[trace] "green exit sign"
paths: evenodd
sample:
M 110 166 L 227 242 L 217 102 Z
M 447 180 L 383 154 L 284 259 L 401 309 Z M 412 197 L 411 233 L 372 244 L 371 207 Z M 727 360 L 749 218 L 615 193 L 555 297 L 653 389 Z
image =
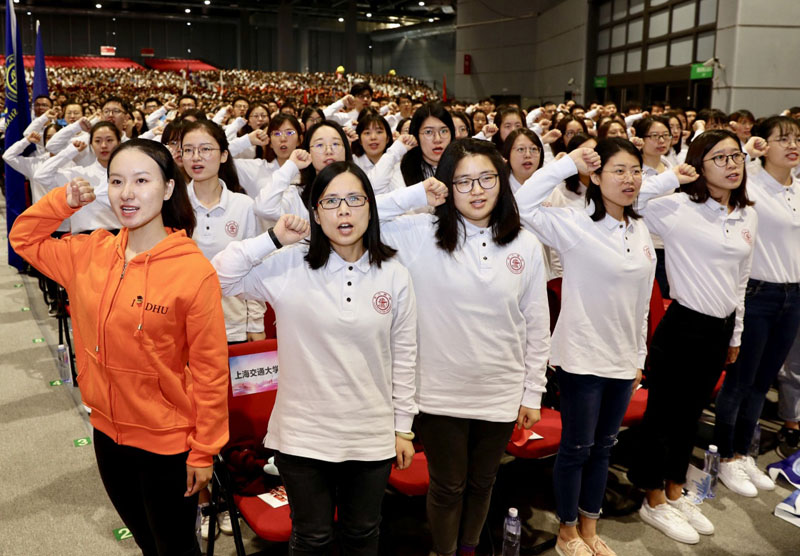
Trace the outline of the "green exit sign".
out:
M 706 66 L 700 62 L 696 64 L 692 64 L 691 69 L 690 79 L 694 80 L 699 79 L 705 79 L 713 77 L 714 70 L 713 66 Z
M 605 76 L 599 76 L 601 77 L 596 76 L 595 78 L 594 76 L 594 87 L 597 88 L 607 88 L 607 77 Z

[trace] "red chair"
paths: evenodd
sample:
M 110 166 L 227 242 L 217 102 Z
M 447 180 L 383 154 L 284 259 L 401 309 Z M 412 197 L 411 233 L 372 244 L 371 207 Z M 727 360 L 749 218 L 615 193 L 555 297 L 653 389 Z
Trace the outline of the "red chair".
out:
M 621 426 L 625 427 L 629 427 L 642 421 L 647 406 L 648 394 L 648 390 L 645 388 L 639 388 L 634 393 L 622 422 Z
M 562 284 L 562 278 L 558 277 L 547 282 L 547 291 L 550 314 L 550 325 L 551 335 L 554 330 L 560 311 L 561 304 Z
M 558 451 L 562 431 L 560 415 L 558 411 L 547 408 L 541 408 L 541 420 L 532 427 L 531 431 L 541 435 L 542 439 L 529 440 L 531 433 L 523 429 L 515 429 L 505 451 L 516 457 L 528 459 L 538 459 L 555 455 Z
M 274 311 L 270 304 L 266 303 L 266 311 L 264 317 L 264 327 L 266 339 L 277 339 L 276 322 L 276 316 Z
M 212 497 L 207 554 L 213 556 L 215 537 L 216 515 L 220 509 L 219 504 L 220 494 L 224 495 L 231 517 L 237 556 L 246 556 L 237 516 L 241 516 L 251 529 L 260 537 L 266 540 L 277 542 L 288 542 L 291 532 L 290 509 L 288 505 L 277 508 L 273 508 L 256 496 L 241 496 L 234 493 L 233 482 L 224 461 L 218 457 L 214 467 L 214 475 L 212 481 Z M 275 402 L 276 390 L 234 397 L 229 382 L 228 395 L 229 425 L 230 434 L 229 445 L 244 442 L 261 443 L 266 433 L 269 420 Z M 277 350 L 277 342 L 274 338 L 229 346 L 229 357 L 272 351 Z
M 424 451 L 417 451 L 413 457 L 411 465 L 407 468 L 403 470 L 399 470 L 393 465 L 388 482 L 390 486 L 399 492 L 408 496 L 419 496 L 426 495 L 428 490 L 430 480 L 428 470 L 426 457 Z

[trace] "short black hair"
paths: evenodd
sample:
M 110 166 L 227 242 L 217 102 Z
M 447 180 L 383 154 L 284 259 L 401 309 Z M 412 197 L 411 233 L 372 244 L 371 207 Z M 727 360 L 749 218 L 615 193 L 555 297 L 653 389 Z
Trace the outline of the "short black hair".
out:
M 160 105 L 161 104 L 159 99 L 155 97 L 149 97 L 144 100 L 144 103 L 145 107 L 148 103 L 153 102 Z
M 352 85 L 349 93 L 353 96 L 357 96 L 361 94 L 365 91 L 369 92 L 372 97 L 373 93 L 373 90 L 371 86 L 368 82 L 364 81 L 359 81 Z
M 469 116 L 465 113 L 461 111 L 453 111 L 450 116 L 455 119 L 460 119 L 465 125 L 467 130 L 467 134 L 471 137 L 474 133 L 471 120 Z
M 128 103 L 121 98 L 113 95 L 106 98 L 103 102 L 101 108 L 106 106 L 111 103 L 118 103 L 122 108 L 124 112 L 129 112 L 129 108 Z
M 510 160 L 511 150 L 517 138 L 521 135 L 523 135 L 533 142 L 540 152 L 538 165 L 536 169 L 542 168 L 544 161 L 544 154 L 543 145 L 538 135 L 528 128 L 523 127 L 514 130 L 507 136 L 503 146 L 502 155 L 505 160 L 508 161 L 509 173 L 510 171 Z
M 245 193 L 240 184 L 236 167 L 228 149 L 229 145 L 224 131 L 219 125 L 212 121 L 205 119 L 199 119 L 193 122 L 187 121 L 183 127 L 181 138 L 181 147 L 187 134 L 196 131 L 203 131 L 210 135 L 219 146 L 220 152 L 228 152 L 228 156 L 225 162 L 220 163 L 218 175 L 224 182 L 228 190 L 237 193 Z
M 324 120 L 314 125 L 305 133 L 302 148 L 308 152 L 310 152 L 311 139 L 318 129 L 325 127 L 330 127 L 337 131 L 344 146 L 345 152 L 345 161 L 352 162 L 352 152 L 350 142 L 342 128 L 336 121 L 330 120 Z M 311 188 L 307 186 L 312 184 L 316 178 L 317 173 L 312 163 L 310 164 L 300 172 L 300 179 L 302 188 L 301 195 L 301 199 L 304 205 L 308 204 Z
M 317 209 L 317 203 L 332 180 L 343 173 L 351 173 L 359 180 L 367 197 L 370 216 L 368 226 L 362 238 L 362 244 L 369 255 L 369 262 L 380 268 L 383 261 L 389 260 L 395 255 L 396 250 L 381 242 L 378 210 L 374 192 L 368 178 L 362 169 L 350 160 L 334 162 L 320 171 L 310 186 L 306 188 L 309 192 L 306 207 L 311 217 L 309 219 L 310 227 L 309 248 L 305 258 L 311 269 L 319 269 L 327 263 L 332 249 L 329 238 L 325 235 L 320 224 L 313 217 Z
M 570 153 L 577 149 L 586 142 L 592 140 L 596 140 L 595 138 L 587 133 L 581 132 L 574 135 L 569 141 L 565 152 Z M 579 174 L 574 174 L 567 177 L 564 181 L 566 189 L 575 194 L 579 194 L 581 184 Z
M 509 180 L 509 170 L 504 160 L 491 142 L 467 138 L 451 142 L 442 155 L 435 176 L 448 187 L 448 195 L 444 203 L 436 207 L 437 226 L 435 234 L 438 247 L 451 254 L 458 248 L 462 235 L 466 233 L 463 217 L 456 208 L 453 196 L 453 177 L 459 162 L 465 157 L 478 155 L 487 156 L 498 173 L 498 185 L 499 189 L 496 204 L 490 215 L 489 225 L 492 230 L 492 239 L 498 245 L 505 245 L 512 242 L 519 234 L 521 227 L 519 212 Z
M 595 152 L 600 155 L 601 163 L 595 172 L 599 176 L 611 157 L 621 152 L 627 153 L 633 156 L 639 163 L 641 167 L 643 164 L 643 159 L 640 151 L 628 139 L 618 138 L 606 138 L 600 140 L 595 148 Z M 594 202 L 594 212 L 590 216 L 593 221 L 600 221 L 606 216 L 606 210 L 600 187 L 590 180 L 586 193 L 586 200 L 587 206 L 590 202 Z M 623 215 L 629 219 L 638 219 L 641 217 L 635 210 L 631 204 L 623 208 Z
M 720 142 L 727 139 L 733 139 L 741 150 L 741 143 L 737 135 L 727 129 L 714 129 L 703 132 L 690 145 L 687 153 L 685 162 L 693 166 L 699 175 L 698 179 L 693 182 L 681 186 L 681 191 L 687 193 L 690 199 L 697 203 L 705 203 L 711 196 L 706 184 L 706 180 L 703 170 L 703 165 L 706 155 Z M 742 169 L 742 181 L 740 186 L 731 192 L 728 207 L 742 208 L 754 204 L 749 199 L 746 192 L 746 170 L 743 164 Z
M 189 94 L 181 94 L 183 95 L 179 96 L 176 102 L 178 104 L 180 104 L 180 101 L 184 99 L 189 99 L 195 102 L 196 107 L 198 103 L 198 99 L 193 95 Z
M 752 130 L 752 135 L 767 140 L 774 130 L 777 128 L 781 136 L 787 135 L 793 132 L 800 141 L 800 121 L 794 118 L 786 116 L 780 116 L 776 115 L 764 119 L 754 126 Z M 763 167 L 766 163 L 766 156 L 760 158 Z
M 373 110 L 363 115 L 358 121 L 356 132 L 358 139 L 351 145 L 353 155 L 359 156 L 365 153 L 361 140 L 361 134 L 368 129 L 374 124 L 384 129 L 387 139 L 383 153 L 393 144 L 393 138 L 391 129 L 385 118 Z
M 422 124 L 429 116 L 438 119 L 449 129 L 451 140 L 455 138 L 455 129 L 451 115 L 444 107 L 442 103 L 433 101 L 426 103 L 416 110 L 411 119 L 411 123 L 409 129 L 409 134 L 415 137 L 419 142 L 419 134 Z M 421 148 L 418 146 L 409 150 L 404 156 L 401 162 L 401 171 L 406 185 L 413 185 L 422 181 L 425 179 L 422 168 L 424 161 Z

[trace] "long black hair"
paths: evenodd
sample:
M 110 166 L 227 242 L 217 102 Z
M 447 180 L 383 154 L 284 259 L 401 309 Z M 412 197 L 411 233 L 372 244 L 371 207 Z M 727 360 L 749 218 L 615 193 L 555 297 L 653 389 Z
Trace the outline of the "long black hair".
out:
M 699 176 L 697 180 L 688 184 L 681 185 L 681 191 L 687 193 L 692 201 L 699 203 L 705 203 L 711 196 L 703 169 L 703 164 L 707 154 L 720 142 L 726 139 L 733 139 L 741 150 L 741 142 L 736 134 L 726 129 L 712 129 L 704 132 L 694 139 L 689 147 L 686 158 L 686 163 L 693 166 Z M 728 207 L 742 208 L 754 204 L 749 199 L 746 192 L 746 183 L 747 179 L 745 165 L 741 165 L 742 181 L 739 187 L 731 191 L 728 203 Z
M 212 121 L 207 119 L 192 122 L 186 121 L 182 131 L 181 145 L 186 135 L 194 131 L 203 131 L 210 135 L 218 144 L 221 156 L 223 152 L 228 152 L 228 156 L 225 161 L 220 163 L 218 175 L 224 182 L 228 190 L 237 193 L 245 193 L 240 184 L 233 158 L 230 154 L 228 142 L 224 131 L 219 125 Z
M 522 112 L 518 107 L 507 105 L 503 105 L 498 108 L 495 117 L 495 124 L 499 130 L 494 134 L 491 139 L 499 151 L 503 151 L 504 140 L 500 136 L 500 129 L 505 118 L 515 115 L 519 117 L 523 128 L 526 123 L 526 119 Z
M 381 264 L 395 255 L 396 250 L 383 243 L 380 237 L 379 217 L 374 192 L 367 176 L 356 164 L 349 160 L 345 161 L 334 162 L 319 172 L 310 186 L 305 189 L 309 192 L 306 207 L 309 213 L 310 231 L 309 248 L 305 258 L 311 269 L 319 269 L 327 263 L 332 249 L 329 238 L 325 235 L 320 225 L 313 216 L 317 210 L 317 205 L 325 190 L 334 178 L 345 173 L 353 174 L 361 183 L 363 189 L 368 199 L 369 221 L 367 228 L 362 238 L 362 243 L 369 256 L 369 264 L 374 264 L 380 268 Z
M 490 215 L 489 225 L 492 230 L 492 239 L 498 245 L 505 245 L 513 241 L 518 236 L 521 226 L 519 213 L 509 181 L 509 171 L 502 157 L 491 142 L 467 138 L 451 142 L 442 155 L 435 177 L 444 183 L 448 189 L 448 195 L 444 203 L 436 207 L 437 227 L 435 234 L 438 247 L 452 254 L 459 246 L 460 240 L 466 232 L 463 217 L 456 207 L 454 202 L 453 177 L 460 161 L 468 156 L 485 156 L 490 160 L 498 174 L 498 194 L 496 204 Z
M 402 159 L 400 167 L 405 182 L 407 186 L 413 185 L 422 181 L 433 174 L 434 169 L 423 158 L 421 147 L 418 145 L 407 152 Z M 409 134 L 413 136 L 419 141 L 420 130 L 423 123 L 429 116 L 438 119 L 450 130 L 451 142 L 455 137 L 455 128 L 450 114 L 440 102 L 429 102 L 417 109 L 411 119 Z
M 587 133 L 580 132 L 573 136 L 568 143 L 566 152 L 571 153 L 572 152 L 588 141 L 596 139 Z M 566 189 L 574 194 L 579 195 L 581 190 L 580 188 L 581 184 L 579 174 L 574 174 L 569 176 L 564 180 Z
M 196 220 L 194 211 L 188 196 L 186 184 L 182 174 L 175 163 L 171 154 L 165 146 L 155 141 L 135 138 L 125 142 L 112 152 L 107 169 L 107 178 L 114 158 L 122 151 L 134 149 L 139 151 L 151 158 L 158 166 L 165 182 L 171 180 L 175 181 L 171 197 L 163 202 L 161 213 L 164 226 L 179 230 L 185 230 L 187 236 L 191 237 L 196 226 Z
M 627 139 L 614 137 L 610 138 L 609 137 L 599 140 L 594 150 L 601 157 L 601 163 L 595 172 L 599 179 L 603 169 L 611 158 L 618 153 L 623 152 L 632 155 L 638 162 L 641 167 L 643 163 L 642 153 Z M 587 205 L 592 201 L 594 204 L 594 211 L 590 216 L 593 221 L 601 221 L 607 213 L 600 186 L 590 180 L 585 196 Z M 638 219 L 642 217 L 634 210 L 633 205 L 628 205 L 623 208 L 623 215 L 628 219 Z
M 302 148 L 310 153 L 311 151 L 311 141 L 313 136 L 317 130 L 323 127 L 329 127 L 335 130 L 339 135 L 344 147 L 345 153 L 345 162 L 352 162 L 352 152 L 349 140 L 341 126 L 336 122 L 332 120 L 323 120 L 311 127 L 305 134 Z M 309 201 L 311 188 L 307 186 L 312 184 L 316 180 L 317 172 L 312 163 L 307 166 L 307 167 L 300 171 L 301 198 L 303 204 L 307 206 Z
M 303 137 L 302 127 L 296 117 L 290 114 L 279 113 L 270 120 L 267 129 L 267 133 L 271 142 L 272 133 L 278 130 L 284 123 L 288 122 L 292 127 L 298 136 L 298 146 Z M 277 156 L 269 142 L 264 149 L 264 158 L 269 162 L 271 162 L 277 158 Z

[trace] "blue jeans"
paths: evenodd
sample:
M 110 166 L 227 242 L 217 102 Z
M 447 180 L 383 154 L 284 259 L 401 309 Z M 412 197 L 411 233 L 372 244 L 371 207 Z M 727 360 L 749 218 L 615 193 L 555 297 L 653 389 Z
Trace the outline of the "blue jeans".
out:
M 578 513 L 594 519 L 599 518 L 605 491 L 611 449 L 616 442 L 616 437 L 630 401 L 633 380 L 612 379 L 593 375 L 578 375 L 556 368 L 561 400 L 560 408 L 562 427 L 562 436 L 554 468 L 553 477 L 557 514 L 562 524 L 577 525 Z
M 736 363 L 728 367 L 724 383 L 716 401 L 715 440 L 722 458 L 731 458 L 735 454 L 746 455 L 749 451 L 752 435 L 761 413 L 766 395 L 786 358 L 800 328 L 800 284 L 779 284 L 750 279 L 748 284 L 745 302 L 744 326 L 740 353 Z
M 321 555 L 330 553 L 335 535 L 334 516 L 338 509 L 338 525 L 341 548 L 340 553 L 344 556 L 377 556 L 382 502 L 393 459 L 378 461 L 356 461 L 330 462 L 276 452 L 275 459 L 288 496 L 292 521 L 292 531 L 289 546 L 289 555 Z

